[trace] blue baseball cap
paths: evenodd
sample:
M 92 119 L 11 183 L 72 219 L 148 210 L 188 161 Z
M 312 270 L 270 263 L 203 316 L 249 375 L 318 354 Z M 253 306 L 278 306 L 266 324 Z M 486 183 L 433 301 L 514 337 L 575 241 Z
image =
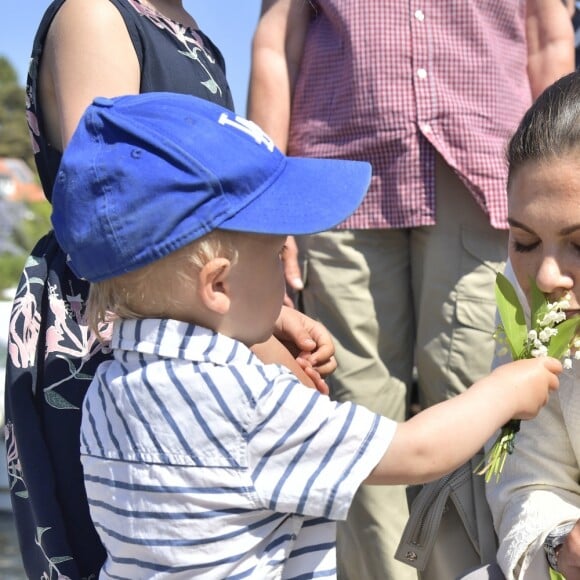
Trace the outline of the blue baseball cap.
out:
M 53 190 L 51 219 L 58 242 L 69 257 L 69 265 L 77 276 L 95 282 L 126 273 L 151 263 L 216 229 L 263 234 L 297 235 L 314 233 L 331 228 L 349 216 L 360 204 L 370 183 L 371 165 L 356 161 L 288 157 L 275 147 L 271 139 L 254 123 L 220 106 L 192 96 L 169 93 L 146 93 L 114 98 L 98 98 L 88 107 L 63 155 Z

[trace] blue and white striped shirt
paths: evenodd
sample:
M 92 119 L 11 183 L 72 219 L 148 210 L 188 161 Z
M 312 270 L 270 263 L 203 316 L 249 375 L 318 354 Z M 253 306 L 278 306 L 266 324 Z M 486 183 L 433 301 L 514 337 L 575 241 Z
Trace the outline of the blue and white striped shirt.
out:
M 345 519 L 355 491 L 386 452 L 397 424 L 350 403 L 339 404 L 300 384 L 283 366 L 262 364 L 244 344 L 203 328 L 168 319 L 117 322 L 112 341 L 114 360 L 101 364 L 84 400 L 81 433 L 81 452 L 88 498 L 94 524 L 108 552 L 100 577 L 117 579 L 160 578 L 185 579 L 290 578 L 335 577 L 335 520 Z

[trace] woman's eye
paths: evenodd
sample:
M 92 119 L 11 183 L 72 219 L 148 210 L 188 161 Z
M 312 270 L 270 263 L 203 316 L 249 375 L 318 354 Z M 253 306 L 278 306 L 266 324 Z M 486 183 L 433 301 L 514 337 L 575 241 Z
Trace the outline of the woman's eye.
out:
M 514 241 L 513 243 L 513 247 L 516 252 L 523 253 L 530 252 L 537 248 L 540 242 L 539 241 L 531 243 L 532 244 L 524 244 L 520 242 Z

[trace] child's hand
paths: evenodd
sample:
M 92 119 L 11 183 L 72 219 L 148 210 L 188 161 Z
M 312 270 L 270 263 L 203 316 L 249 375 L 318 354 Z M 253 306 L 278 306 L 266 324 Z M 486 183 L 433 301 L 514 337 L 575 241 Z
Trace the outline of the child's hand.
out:
M 513 419 L 530 419 L 536 416 L 542 407 L 547 403 L 550 391 L 555 390 L 560 386 L 558 376 L 562 371 L 562 364 L 556 359 L 549 357 L 526 359 L 508 363 L 497 368 L 489 375 L 490 379 L 503 385 L 510 386 L 514 404 L 514 410 Z
M 325 326 L 296 310 L 287 307 L 283 307 L 275 327 L 274 334 L 297 359 L 300 365 L 304 368 L 309 367 L 315 371 L 322 380 L 336 369 L 336 361 L 334 357 L 334 346 L 332 338 Z
M 269 341 L 252 347 L 255 354 L 265 363 L 275 363 L 282 364 L 287 367 L 307 386 L 313 387 L 323 394 L 328 395 L 330 390 L 324 379 L 329 374 L 334 371 L 337 365 L 334 355 L 334 346 L 331 335 L 323 325 L 298 311 L 287 307 L 282 307 L 280 316 L 277 321 L 273 336 Z

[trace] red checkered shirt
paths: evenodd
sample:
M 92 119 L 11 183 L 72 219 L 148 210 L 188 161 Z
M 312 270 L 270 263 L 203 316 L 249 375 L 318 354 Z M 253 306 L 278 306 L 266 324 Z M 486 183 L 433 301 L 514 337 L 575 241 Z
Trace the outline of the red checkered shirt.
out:
M 526 69 L 525 0 L 466 0 L 459 2 L 440 0 L 414 0 L 389 2 L 382 0 L 320 0 L 314 3 L 316 11 L 306 39 L 299 77 L 294 94 L 288 154 L 369 160 L 373 166 L 373 179 L 368 194 L 357 212 L 339 227 L 352 229 L 416 227 L 435 224 L 435 150 L 454 168 L 496 228 L 505 228 L 507 211 L 505 150 L 507 142 L 532 100 Z

